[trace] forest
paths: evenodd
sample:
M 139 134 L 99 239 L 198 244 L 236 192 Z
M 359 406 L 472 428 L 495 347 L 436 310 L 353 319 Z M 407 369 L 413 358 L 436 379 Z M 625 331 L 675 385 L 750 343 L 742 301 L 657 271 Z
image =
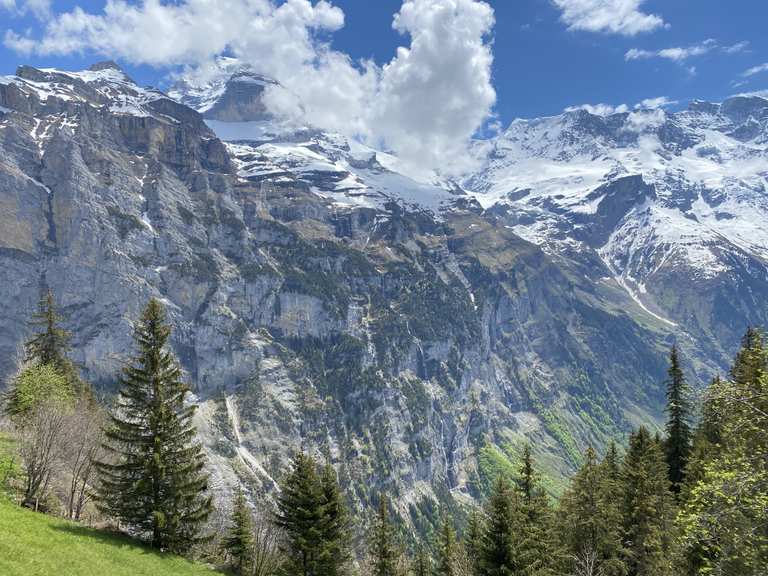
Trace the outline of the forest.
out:
M 229 573 L 258 576 L 329 576 L 336 575 L 407 576 L 669 576 L 684 575 L 761 576 L 768 570 L 768 345 L 761 330 L 748 328 L 728 374 L 716 378 L 701 392 L 687 380 L 678 348 L 672 346 L 668 359 L 666 426 L 660 431 L 642 425 L 630 434 L 625 445 L 613 443 L 602 454 L 587 446 L 581 466 L 559 498 L 549 494 L 529 448 L 525 448 L 518 471 L 497 476 L 483 501 L 440 511 L 440 523 L 429 533 L 410 533 L 398 513 L 398 502 L 381 486 L 371 509 L 351 510 L 333 464 L 318 454 L 295 450 L 291 468 L 281 480 L 273 500 L 248 493 L 247 485 L 235 491 L 226 507 L 214 502 L 207 460 L 194 424 L 195 406 L 179 362 L 169 346 L 171 329 L 163 304 L 152 298 L 134 325 L 134 349 L 118 380 L 116 396 L 100 396 L 82 376 L 70 357 L 71 334 L 66 331 L 53 294 L 46 290 L 31 321 L 33 335 L 25 342 L 22 366 L 5 387 L 0 440 L 13 447 L 0 452 L 0 497 L 32 510 L 119 532 L 163 552 L 195 558 Z

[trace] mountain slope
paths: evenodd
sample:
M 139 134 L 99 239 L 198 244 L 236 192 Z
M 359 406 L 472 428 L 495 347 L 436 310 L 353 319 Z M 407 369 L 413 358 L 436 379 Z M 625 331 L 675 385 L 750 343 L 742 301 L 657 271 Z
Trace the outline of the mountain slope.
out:
M 573 194 L 574 199 L 596 192 L 594 213 L 577 209 L 546 189 L 527 204 L 510 176 L 516 171 L 499 140 L 485 170 L 461 185 L 411 173 L 402 160 L 333 134 L 271 117 L 260 104 L 266 80 L 238 67 L 206 86 L 175 87 L 173 97 L 200 107 L 201 113 L 157 91 L 141 89 L 110 63 L 77 74 L 24 68 L 0 82 L 0 261 L 7 276 L 0 301 L 0 347 L 3 373 L 9 373 L 42 284 L 54 288 L 75 336 L 75 358 L 94 382 L 109 389 L 130 346 L 131 322 L 150 295 L 164 299 L 174 325 L 174 345 L 201 404 L 197 422 L 210 455 L 217 495 L 224 497 L 239 480 L 270 497 L 288 465 L 291 451 L 302 447 L 322 454 L 335 464 L 356 510 L 368 506 L 381 486 L 397 494 L 402 517 L 416 530 L 436 523 L 436 502 L 453 506 L 484 493 L 497 467 L 515 465 L 525 443 L 531 443 L 556 492 L 563 477 L 573 471 L 586 444 L 603 445 L 639 422 L 657 422 L 662 413 L 664 353 L 676 338 L 703 374 L 721 365 L 708 354 L 718 339 L 713 332 L 702 342 L 684 337 L 695 332 L 668 310 L 638 296 L 602 249 L 638 204 L 655 201 L 661 192 L 643 177 L 625 173 Z M 566 179 L 571 166 L 558 153 L 546 160 Z M 539 218 L 548 223 L 539 236 L 528 234 Z

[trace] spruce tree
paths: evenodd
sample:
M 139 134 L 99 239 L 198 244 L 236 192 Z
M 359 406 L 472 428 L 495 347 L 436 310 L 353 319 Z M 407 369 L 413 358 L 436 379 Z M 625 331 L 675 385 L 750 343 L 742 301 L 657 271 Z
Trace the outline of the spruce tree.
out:
M 598 571 L 606 576 L 622 576 L 627 571 L 622 558 L 622 525 L 618 502 L 618 487 L 613 469 L 616 463 L 615 444 L 602 463 L 598 464 L 595 451 L 590 447 L 585 454 L 583 464 L 572 480 L 568 489 L 561 499 L 559 512 L 560 534 L 566 548 L 567 564 L 573 573 L 579 565 L 592 564 Z
M 397 576 L 397 562 L 398 556 L 396 548 L 394 529 L 390 520 L 389 505 L 388 499 L 382 494 L 380 498 L 378 513 L 369 546 L 372 560 L 372 576 Z
M 647 429 L 641 427 L 637 432 L 631 435 L 628 450 L 622 468 L 622 511 L 625 561 L 630 576 L 668 576 L 671 572 L 671 540 L 673 513 L 672 497 L 669 487 L 668 472 L 661 443 L 651 437 Z
M 667 438 L 665 444 L 666 460 L 669 472 L 670 485 L 675 493 L 679 493 L 684 479 L 685 469 L 690 455 L 692 435 L 690 424 L 690 413 L 689 390 L 681 367 L 677 348 L 673 345 L 670 355 L 670 365 L 668 371 L 667 392 L 667 404 L 666 409 L 668 416 L 666 427 Z
M 418 549 L 416 557 L 412 567 L 413 576 L 432 576 L 432 562 L 430 557 L 422 545 Z
M 320 576 L 334 576 L 343 573 L 350 557 L 349 526 L 348 514 L 343 495 L 339 486 L 336 472 L 330 464 L 326 464 L 320 477 L 320 483 L 322 498 L 322 534 L 319 572 Z
M 69 358 L 71 334 L 61 326 L 63 319 L 56 304 L 54 294 L 49 288 L 42 293 L 37 310 L 33 315 L 30 324 L 33 328 L 34 333 L 24 344 L 25 362 L 37 365 L 48 365 L 53 367 L 68 381 L 69 390 L 65 392 L 76 396 L 91 395 L 91 390 L 80 378 L 74 364 Z
M 536 471 L 530 447 L 526 445 L 524 449 L 523 458 L 519 474 L 518 484 L 521 525 L 520 530 L 519 555 L 522 568 L 519 573 L 526 576 L 547 576 L 555 573 L 559 558 L 559 548 L 556 542 L 553 519 L 547 496 L 541 486 Z
M 294 457 L 292 470 L 281 487 L 281 491 L 278 501 L 278 511 L 275 524 L 285 531 L 286 537 L 285 547 L 283 551 L 286 557 L 285 572 L 286 576 L 317 576 L 319 572 L 320 554 L 322 549 L 323 525 L 322 526 L 324 497 L 317 473 L 317 465 L 313 458 L 301 452 Z
M 455 530 L 451 522 L 449 515 L 445 514 L 443 518 L 438 538 L 437 553 L 437 561 L 436 574 L 439 576 L 461 576 L 461 563 L 460 552 Z
M 519 556 L 519 530 L 522 523 L 520 516 L 518 499 L 516 494 L 507 480 L 500 476 L 495 482 L 487 505 L 485 530 L 483 534 L 481 558 L 482 573 L 486 576 L 510 576 L 517 573 L 522 567 Z
M 153 547 L 183 553 L 199 540 L 199 531 L 212 509 L 211 497 L 207 496 L 208 477 L 204 472 L 205 460 L 201 445 L 195 443 L 196 432 L 192 420 L 196 407 L 185 402 L 189 390 L 182 381 L 179 363 L 167 348 L 170 331 L 162 305 L 153 298 L 146 307 L 135 328 L 136 354 L 131 365 L 124 368 L 117 407 L 111 417 L 111 426 L 106 430 L 107 448 L 114 455 L 114 460 L 99 463 L 100 481 L 98 497 L 100 509 L 140 535 L 148 537 Z
M 239 574 L 246 574 L 252 560 L 254 541 L 254 528 L 253 519 L 242 489 L 239 487 L 233 502 L 232 522 L 227 537 L 223 543 L 224 550 L 232 560 L 233 569 Z
M 470 512 L 468 519 L 465 538 L 465 546 L 471 572 L 473 576 L 480 576 L 482 572 L 482 567 L 481 563 L 482 555 L 483 523 L 480 513 L 477 508 L 473 506 Z

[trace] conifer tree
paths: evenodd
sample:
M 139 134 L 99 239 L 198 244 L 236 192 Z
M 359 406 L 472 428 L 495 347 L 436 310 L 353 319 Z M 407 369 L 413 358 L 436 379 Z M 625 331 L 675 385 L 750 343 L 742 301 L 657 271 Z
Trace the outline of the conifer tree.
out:
M 55 368 L 67 380 L 69 388 L 65 393 L 78 397 L 92 392 L 80 378 L 74 364 L 69 358 L 71 334 L 60 325 L 64 320 L 58 310 L 53 292 L 48 288 L 42 293 L 37 310 L 33 315 L 30 324 L 35 332 L 25 343 L 25 362 L 38 365 L 49 365 Z
M 397 576 L 397 562 L 398 556 L 396 548 L 394 529 L 390 520 L 389 505 L 388 499 L 382 494 L 380 498 L 378 513 L 369 547 L 372 560 L 372 576 Z
M 483 521 L 477 508 L 473 506 L 469 515 L 466 529 L 465 546 L 471 572 L 473 576 L 479 576 L 482 572 L 481 560 L 482 558 Z
M 196 432 L 191 420 L 197 407 L 185 402 L 189 390 L 182 381 L 179 363 L 167 348 L 170 331 L 162 305 L 153 298 L 146 307 L 135 328 L 136 354 L 131 365 L 124 369 L 117 407 L 111 417 L 111 426 L 106 430 L 107 448 L 114 456 L 114 461 L 99 463 L 100 481 L 98 498 L 100 509 L 140 535 L 148 535 L 152 546 L 182 553 L 200 539 L 198 531 L 212 509 L 211 497 L 207 496 L 208 476 L 204 473 L 205 459 L 201 446 L 194 441 Z
M 612 475 L 616 455 L 614 444 L 603 461 L 598 465 L 595 451 L 590 447 L 585 453 L 583 465 L 572 479 L 568 489 L 561 499 L 559 515 L 561 536 L 566 548 L 567 564 L 574 573 L 579 564 L 591 563 L 598 571 L 606 576 L 622 576 L 627 571 L 622 559 L 622 526 L 618 503 L 618 486 Z
M 254 543 L 254 525 L 252 516 L 241 487 L 237 490 L 233 503 L 232 522 L 228 535 L 223 544 L 224 549 L 232 560 L 234 570 L 239 574 L 246 574 L 251 562 Z
M 637 432 L 631 435 L 628 450 L 622 468 L 622 514 L 623 520 L 625 561 L 630 576 L 668 576 L 671 572 L 671 560 L 670 556 L 673 510 L 667 468 L 661 443 L 651 437 L 647 429 L 641 427 Z
M 554 525 L 548 500 L 537 476 L 530 448 L 527 444 L 524 449 L 522 462 L 519 474 L 518 484 L 521 524 L 519 528 L 520 534 L 519 552 L 522 569 L 519 573 L 528 576 L 545 576 L 554 574 L 559 559 L 558 548 L 554 531 Z
M 444 515 L 438 538 L 436 575 L 441 576 L 461 576 L 460 566 L 461 562 L 459 546 L 456 536 L 456 533 L 449 516 Z
M 518 499 L 516 494 L 507 480 L 500 476 L 495 482 L 492 492 L 487 504 L 485 529 L 483 534 L 481 559 L 482 573 L 486 576 L 510 576 L 517 573 L 522 567 L 519 556 L 519 529 L 522 522 L 520 516 Z
M 677 348 L 673 345 L 670 355 L 670 365 L 668 371 L 667 392 L 667 404 L 666 409 L 668 416 L 666 427 L 667 438 L 665 444 L 666 460 L 669 472 L 670 485 L 675 493 L 679 493 L 684 479 L 685 471 L 691 451 L 691 438 L 689 390 L 681 366 Z
M 342 573 L 345 569 L 350 556 L 349 527 L 349 517 L 343 495 L 339 486 L 336 472 L 330 464 L 326 464 L 320 477 L 320 483 L 322 498 L 322 534 L 319 572 L 320 576 L 335 576 Z
M 412 571 L 414 576 L 432 576 L 432 564 L 430 556 L 422 546 L 420 546 L 417 552 Z
M 291 576 L 315 576 L 319 574 L 320 555 L 322 550 L 323 526 L 323 510 L 324 498 L 321 485 L 317 473 L 317 465 L 313 458 L 301 452 L 294 457 L 292 470 L 281 487 L 281 491 L 278 501 L 278 512 L 275 523 L 286 532 L 286 545 L 283 551 L 286 557 L 285 574 Z

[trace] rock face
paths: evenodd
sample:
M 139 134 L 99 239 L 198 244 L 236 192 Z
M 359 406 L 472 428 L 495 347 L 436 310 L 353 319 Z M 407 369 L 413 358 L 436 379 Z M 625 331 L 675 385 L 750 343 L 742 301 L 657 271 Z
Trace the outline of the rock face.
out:
M 513 143 L 543 144 L 509 132 L 483 172 L 459 185 L 410 177 L 397 159 L 331 134 L 265 118 L 259 91 L 240 90 L 237 79 L 175 94 L 179 100 L 200 104 L 203 114 L 159 92 L 138 87 L 112 63 L 75 74 L 21 67 L 16 76 L 0 79 L 0 365 L 5 376 L 13 371 L 41 285 L 54 289 L 76 339 L 74 355 L 89 379 L 110 390 L 131 346 L 131 322 L 151 295 L 164 300 L 174 325 L 174 346 L 201 405 L 198 422 L 221 494 L 240 480 L 269 495 L 286 469 L 292 449 L 306 448 L 334 461 L 355 507 L 365 507 L 381 487 L 395 495 L 403 518 L 418 530 L 436 521 L 436 501 L 451 504 L 481 495 L 497 471 L 515 466 L 524 444 L 530 442 L 556 493 L 588 443 L 601 446 L 639 422 L 661 417 L 665 348 L 682 334 L 701 335 L 730 315 L 734 334 L 740 319 L 762 320 L 758 297 L 767 286 L 763 265 L 753 254 L 723 248 L 722 259 L 752 280 L 742 285 L 721 274 L 702 278 L 713 290 L 696 301 L 713 306 L 693 312 L 685 298 L 704 284 L 679 285 L 687 269 L 673 255 L 638 276 L 639 257 L 618 248 L 651 232 L 638 225 L 656 202 L 684 202 L 643 177 L 620 169 L 584 193 L 593 212 L 575 209 L 556 194 L 542 194 L 538 181 L 525 188 L 492 181 Z M 589 144 L 575 133 L 562 137 L 579 150 L 552 151 L 560 163 L 633 138 L 615 128 L 626 120 L 578 114 L 571 130 L 587 130 L 596 140 Z M 720 336 L 711 332 L 703 342 L 683 339 L 684 350 L 702 375 L 721 366 L 721 357 L 709 358 Z M 673 125 L 663 131 L 669 149 L 685 147 L 699 138 Z M 629 277 L 646 280 L 654 305 L 626 285 Z M 754 119 L 752 103 L 733 107 L 731 114 Z M 706 194 L 716 203 L 720 190 L 700 187 L 691 206 Z M 237 135 L 236 142 L 224 143 L 211 128 Z M 527 232 L 546 221 L 541 237 Z

